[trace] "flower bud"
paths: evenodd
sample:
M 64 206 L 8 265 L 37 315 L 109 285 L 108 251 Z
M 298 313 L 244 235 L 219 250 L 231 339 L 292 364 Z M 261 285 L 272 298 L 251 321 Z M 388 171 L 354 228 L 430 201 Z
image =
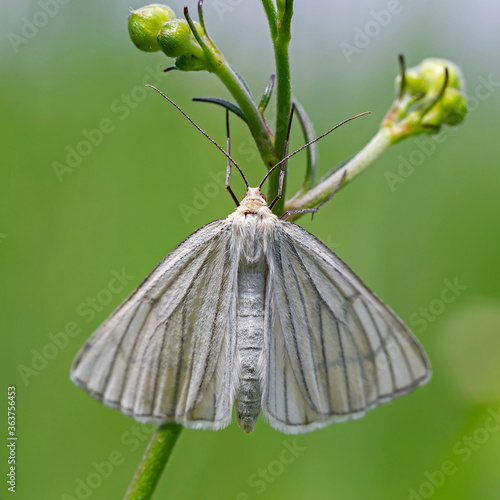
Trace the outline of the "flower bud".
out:
M 209 65 L 203 50 L 191 31 L 189 24 L 184 19 L 175 19 L 164 24 L 157 38 L 158 43 L 161 49 L 167 56 L 176 58 L 176 67 L 181 70 L 185 71 L 208 70 Z M 204 32 L 199 23 L 194 23 L 197 30 L 203 36 Z
M 164 23 L 170 21 L 176 17 L 171 8 L 165 5 L 153 4 L 131 12 L 128 23 L 129 35 L 134 44 L 141 50 L 148 52 L 155 52 L 161 50 L 156 39 Z
M 421 73 L 428 83 L 430 89 L 438 91 L 442 83 L 444 75 L 444 68 L 447 68 L 448 72 L 448 88 L 454 88 L 460 90 L 464 90 L 464 79 L 461 71 L 459 67 L 449 60 L 434 58 L 428 58 L 423 60 L 420 65 L 411 69 L 420 73 Z
M 442 85 L 446 67 L 448 71 L 448 81 L 447 88 L 453 88 L 464 91 L 464 79 L 461 71 L 459 67 L 450 61 L 443 59 L 433 58 L 429 58 L 424 60 L 417 66 L 410 68 L 405 71 L 405 78 L 406 84 L 404 92 L 411 95 L 424 94 L 431 92 L 437 93 Z M 399 90 L 401 83 L 401 74 L 396 79 L 396 86 Z
M 467 103 L 464 91 L 464 80 L 460 69 L 453 63 L 443 59 L 429 58 L 422 61 L 419 65 L 404 71 L 404 79 L 401 75 L 396 78 L 396 85 L 399 90 L 398 96 L 383 121 L 382 126 L 391 128 L 392 142 L 397 142 L 407 137 L 424 133 L 438 133 L 442 125 L 455 126 L 462 122 L 467 112 Z
M 405 71 L 405 92 L 413 95 L 422 94 L 426 94 L 429 89 L 429 84 L 426 78 L 418 71 L 414 68 L 411 68 Z M 401 75 L 398 75 L 396 79 L 396 88 L 399 89 L 401 85 Z
M 444 124 L 451 126 L 455 126 L 461 123 L 464 119 L 467 113 L 467 104 L 466 97 L 455 88 L 447 88 L 442 98 L 424 117 L 422 121 L 423 124 L 438 127 Z

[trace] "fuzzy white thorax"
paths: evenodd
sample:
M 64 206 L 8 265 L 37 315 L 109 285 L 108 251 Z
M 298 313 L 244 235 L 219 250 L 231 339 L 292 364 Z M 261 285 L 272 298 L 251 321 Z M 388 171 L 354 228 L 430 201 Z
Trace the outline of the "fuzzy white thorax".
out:
M 234 212 L 228 216 L 228 219 L 234 221 L 239 218 L 243 217 L 250 214 L 255 214 L 264 219 L 269 217 L 271 221 L 275 222 L 277 218 L 269 208 L 265 198 L 258 187 L 254 188 L 249 187 L 240 204 Z
M 277 216 L 273 214 L 259 188 L 249 188 L 242 201 L 235 211 L 228 216 L 227 220 L 233 224 L 233 234 L 232 249 L 235 255 L 244 255 L 249 262 L 255 262 L 259 260 L 263 251 L 266 252 L 268 242 L 273 239 L 275 226 L 279 221 Z

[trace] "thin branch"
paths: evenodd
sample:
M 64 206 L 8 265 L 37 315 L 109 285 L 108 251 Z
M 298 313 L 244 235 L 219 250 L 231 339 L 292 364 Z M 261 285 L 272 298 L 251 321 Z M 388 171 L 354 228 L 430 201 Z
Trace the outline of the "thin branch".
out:
M 159 427 L 154 434 L 144 454 L 138 469 L 126 494 L 123 500 L 147 500 L 151 499 L 163 471 L 169 459 L 176 442 L 182 430 L 182 426 L 178 424 L 168 423 Z
M 283 157 L 288 126 L 291 109 L 291 86 L 290 69 L 288 49 L 291 37 L 291 22 L 293 14 L 293 0 L 286 0 L 286 4 L 282 17 L 278 22 L 277 33 L 273 40 L 275 56 L 276 70 L 276 92 L 277 96 L 276 109 L 276 127 L 274 148 L 277 155 L 281 158 Z M 272 200 L 278 191 L 279 183 L 279 173 L 277 170 L 270 178 L 268 193 L 269 198 Z M 286 192 L 286 171 L 283 186 L 282 196 L 274 208 L 274 213 L 278 215 L 282 214 L 284 210 L 284 203 Z
M 277 15 L 275 7 L 272 0 L 262 0 L 262 4 L 266 14 L 273 42 L 276 37 L 277 31 Z
M 379 131 L 365 147 L 341 168 L 326 179 L 303 195 L 294 198 L 288 201 L 285 205 L 285 211 L 289 212 L 299 210 L 315 207 L 330 196 L 341 180 L 344 177 L 341 188 L 346 186 L 369 166 L 393 143 L 390 129 L 382 127 Z M 293 220 L 297 218 L 292 216 L 289 220 Z

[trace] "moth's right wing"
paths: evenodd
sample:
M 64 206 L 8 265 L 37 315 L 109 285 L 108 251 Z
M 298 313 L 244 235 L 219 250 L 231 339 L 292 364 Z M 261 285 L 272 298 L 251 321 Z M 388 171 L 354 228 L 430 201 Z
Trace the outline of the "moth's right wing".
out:
M 265 366 L 261 367 L 264 383 L 263 411 L 273 427 L 285 433 L 307 432 L 331 423 L 359 417 L 376 405 L 407 393 L 428 380 L 430 376 L 430 366 L 422 347 L 404 324 L 354 273 L 348 266 L 325 245 L 311 234 L 293 223 L 280 221 L 267 251 L 270 270 L 265 318 Z
M 143 282 L 94 333 L 77 355 L 71 371 L 71 379 L 95 398 L 107 405 L 116 408 L 140 421 L 175 422 L 194 428 L 218 429 L 230 424 L 232 413 L 235 340 L 236 296 L 238 259 L 229 259 L 232 223 L 221 219 L 205 226 L 189 237 L 164 259 Z

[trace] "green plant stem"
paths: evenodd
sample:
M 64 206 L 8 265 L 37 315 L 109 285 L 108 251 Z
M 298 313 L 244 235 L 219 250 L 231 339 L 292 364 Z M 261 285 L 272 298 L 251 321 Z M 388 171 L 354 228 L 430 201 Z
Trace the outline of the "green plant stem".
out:
M 161 426 L 155 431 L 145 452 L 128 490 L 123 500 L 147 500 L 151 499 L 158 482 L 182 429 L 182 426 L 174 423 L 169 423 Z
M 188 23 L 194 36 L 202 48 L 210 64 L 212 72 L 217 75 L 222 82 L 233 96 L 237 102 L 245 116 L 247 124 L 255 141 L 261 157 L 268 169 L 278 162 L 280 158 L 276 156 L 275 152 L 274 145 L 269 135 L 263 118 L 252 96 L 247 88 L 225 59 L 221 52 L 209 38 L 200 36 L 189 14 L 187 8 L 185 8 L 185 16 Z
M 275 41 L 277 30 L 277 14 L 272 0 L 262 0 L 262 4 L 265 11 L 267 17 L 271 35 L 273 42 Z
M 314 207 L 326 199 L 334 190 L 345 175 L 341 188 L 347 185 L 377 159 L 387 148 L 393 144 L 392 132 L 390 127 L 382 127 L 366 146 L 347 163 L 341 168 L 325 180 L 311 189 L 305 194 L 294 197 L 285 204 L 285 211 L 297 210 L 301 210 Z M 289 220 L 296 220 L 301 214 L 297 214 L 290 217 Z
M 280 156 L 276 155 L 274 146 L 268 132 L 262 116 L 259 112 L 255 102 L 245 87 L 227 62 L 224 61 L 214 72 L 221 80 L 237 102 L 244 114 L 249 128 L 255 141 L 261 157 L 264 163 L 268 169 L 274 165 L 280 160 Z
M 293 14 L 293 0 L 287 0 L 283 14 L 278 24 L 276 34 L 273 38 L 274 54 L 275 52 L 277 98 L 276 111 L 276 127 L 274 148 L 279 160 L 283 158 L 289 119 L 291 111 L 291 87 L 290 70 L 288 49 L 291 38 L 291 22 Z M 269 199 L 273 199 L 278 192 L 279 182 L 279 169 L 278 169 L 270 175 L 268 187 L 268 193 Z M 286 194 L 286 171 L 281 198 L 276 204 L 273 210 L 277 215 L 283 214 Z

